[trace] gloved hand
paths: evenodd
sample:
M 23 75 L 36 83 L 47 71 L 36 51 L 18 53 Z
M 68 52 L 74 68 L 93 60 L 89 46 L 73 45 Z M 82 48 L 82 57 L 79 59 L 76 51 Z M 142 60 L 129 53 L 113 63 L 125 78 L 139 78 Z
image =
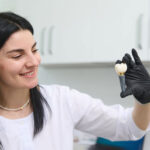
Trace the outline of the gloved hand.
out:
M 121 92 L 120 96 L 123 98 L 129 95 L 131 95 L 133 94 L 134 96 L 140 103 L 145 104 L 150 102 L 150 76 L 148 72 L 145 68 L 140 59 L 135 49 L 132 49 L 132 53 L 134 60 L 134 62 L 132 59 L 130 55 L 129 54 L 125 54 L 124 58 L 123 56 L 122 62 L 127 64 L 127 70 L 125 74 L 125 76 L 126 90 L 123 92 Z

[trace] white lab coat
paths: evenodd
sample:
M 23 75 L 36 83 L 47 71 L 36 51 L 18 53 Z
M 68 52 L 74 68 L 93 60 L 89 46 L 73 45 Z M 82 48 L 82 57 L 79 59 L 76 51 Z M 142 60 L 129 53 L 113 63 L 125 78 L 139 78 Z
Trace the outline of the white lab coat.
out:
M 78 91 L 65 86 L 55 85 L 48 86 L 46 85 L 41 85 L 42 87 L 40 89 L 43 95 L 49 104 L 51 108 L 51 116 L 48 111 L 48 110 L 44 105 L 46 116 L 46 122 L 42 131 L 33 139 L 33 112 L 28 116 L 24 118 L 18 119 L 13 120 L 5 118 L 1 116 L 0 119 L 0 140 L 3 144 L 6 150 L 73 150 L 73 132 L 74 128 L 92 134 L 96 136 L 107 138 L 113 140 L 135 140 L 142 137 L 146 132 L 139 129 L 134 122 L 132 118 L 132 108 L 125 109 L 120 105 L 108 106 L 104 105 L 100 99 L 95 99 L 88 95 L 83 93 L 78 92 Z

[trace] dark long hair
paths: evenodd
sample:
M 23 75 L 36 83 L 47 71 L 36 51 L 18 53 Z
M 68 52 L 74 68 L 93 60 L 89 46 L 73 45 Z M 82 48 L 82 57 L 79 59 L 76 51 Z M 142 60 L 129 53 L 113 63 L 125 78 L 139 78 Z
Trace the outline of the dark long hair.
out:
M 24 18 L 12 12 L 1 12 L 0 15 L 0 49 L 1 49 L 10 36 L 14 33 L 20 30 L 29 30 L 33 35 L 34 33 L 34 31 L 32 25 Z M 30 88 L 30 93 L 31 105 L 33 110 L 34 120 L 34 130 L 33 137 L 34 137 L 42 130 L 44 123 L 45 114 L 44 113 L 44 108 L 43 104 L 44 102 L 50 111 L 50 107 L 45 99 L 41 93 L 39 89 L 39 85 L 37 85 L 37 86 L 31 89 Z

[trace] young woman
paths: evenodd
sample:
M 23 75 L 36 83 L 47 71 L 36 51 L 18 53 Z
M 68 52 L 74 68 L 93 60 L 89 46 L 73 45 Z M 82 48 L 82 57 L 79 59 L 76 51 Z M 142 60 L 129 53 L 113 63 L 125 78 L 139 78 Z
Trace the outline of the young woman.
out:
M 150 87 L 146 84 L 147 89 L 139 96 L 139 88 L 135 88 L 135 85 L 140 85 L 144 86 L 143 82 L 148 83 L 149 76 L 147 76 L 143 73 L 146 76 L 140 76 L 143 72 L 141 68 L 131 60 L 129 55 L 123 56 L 123 61 L 127 63 L 128 67 L 126 78 L 127 87 L 126 91 L 122 94 L 122 98 L 132 93 L 139 102 L 137 100 L 134 108 L 125 109 L 119 105 L 109 106 L 104 105 L 101 100 L 93 98 L 86 94 L 77 91 L 66 86 L 54 85 L 39 85 L 37 75 L 40 62 L 40 55 L 36 47 L 36 42 L 33 36 L 33 29 L 30 23 L 25 18 L 10 12 L 0 13 L 0 135 L 1 147 L 6 150 L 69 150 L 73 149 L 73 129 L 76 128 L 76 129 L 90 133 L 94 135 L 114 140 L 134 140 L 142 137 L 145 133 L 149 123 L 150 113 L 150 97 L 147 91 Z M 136 51 L 133 51 L 136 63 L 138 60 Z M 133 76 L 139 72 L 138 83 L 136 82 L 137 77 Z M 144 103 L 146 104 L 141 104 L 138 102 Z

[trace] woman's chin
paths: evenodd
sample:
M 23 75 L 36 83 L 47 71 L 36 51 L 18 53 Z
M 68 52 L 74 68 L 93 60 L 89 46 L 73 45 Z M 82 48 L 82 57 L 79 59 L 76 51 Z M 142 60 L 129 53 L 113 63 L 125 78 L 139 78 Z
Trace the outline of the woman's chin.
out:
M 38 82 L 37 82 L 30 84 L 26 85 L 26 89 L 27 88 L 31 89 L 37 86 L 38 84 Z

